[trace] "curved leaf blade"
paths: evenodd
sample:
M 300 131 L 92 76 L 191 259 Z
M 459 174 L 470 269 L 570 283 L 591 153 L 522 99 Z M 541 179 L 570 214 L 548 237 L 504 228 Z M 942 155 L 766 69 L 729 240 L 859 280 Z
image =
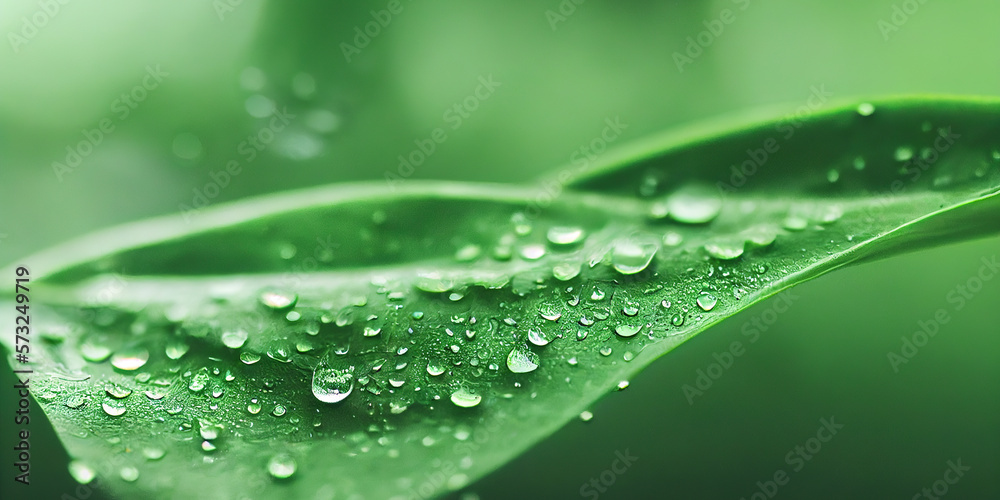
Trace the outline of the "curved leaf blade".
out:
M 104 233 L 25 260 L 33 271 L 32 306 L 36 332 L 47 340 L 32 362 L 41 374 L 35 394 L 74 457 L 97 471 L 100 485 L 117 493 L 179 498 L 191 495 L 248 498 L 277 495 L 309 497 L 424 498 L 464 486 L 543 438 L 649 362 L 713 324 L 778 291 L 846 264 L 927 243 L 998 232 L 1000 167 L 997 101 L 901 101 L 875 103 L 876 113 L 862 117 L 852 105 L 810 116 L 744 184 L 719 191 L 731 166 L 776 135 L 787 122 L 758 123 L 729 132 L 633 149 L 574 179 L 558 198 L 540 206 L 535 188 L 414 182 L 388 193 L 381 185 L 345 185 L 270 197 L 208 211 L 189 219 L 170 217 Z M 938 139 L 943 122 L 964 132 L 910 183 L 881 200 L 871 195 L 896 181 L 913 157 Z M 186 479 L 178 485 L 170 476 L 182 472 Z

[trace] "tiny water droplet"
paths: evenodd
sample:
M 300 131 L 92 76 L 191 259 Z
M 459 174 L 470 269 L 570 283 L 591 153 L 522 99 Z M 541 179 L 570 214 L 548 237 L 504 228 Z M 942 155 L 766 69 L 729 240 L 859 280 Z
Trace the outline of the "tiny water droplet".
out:
M 132 390 L 128 388 L 122 386 L 118 384 L 109 383 L 105 385 L 105 392 L 109 395 L 117 399 L 121 399 L 127 397 L 132 394 Z
M 270 475 L 277 479 L 287 479 L 294 475 L 297 469 L 296 461 L 288 453 L 279 453 L 270 458 L 267 465 L 267 469 Z
M 145 365 L 149 357 L 149 352 L 145 349 L 141 347 L 127 347 L 117 352 L 112 356 L 111 363 L 115 368 L 126 371 L 133 371 Z
M 221 339 L 224 345 L 232 349 L 238 349 L 244 345 L 248 337 L 248 332 L 241 329 L 233 331 L 227 331 L 222 334 Z
M 684 318 L 679 312 L 671 317 L 671 323 L 675 326 L 682 326 L 684 322 Z
M 579 263 L 569 262 L 562 262 L 553 266 L 552 271 L 553 277 L 561 281 L 568 281 L 579 275 L 581 271 L 581 266 Z
M 875 109 L 874 105 L 867 102 L 865 102 L 858 105 L 857 110 L 858 114 L 862 116 L 870 116 L 874 113 Z
M 127 409 L 124 402 L 119 401 L 117 400 L 107 399 L 102 403 L 102 407 L 105 413 L 110 416 L 119 416 L 125 413 Z
M 510 352 L 507 357 L 507 365 L 510 371 L 514 373 L 525 373 L 533 371 L 538 368 L 539 362 L 539 358 L 537 354 L 523 348 L 515 347 Z
M 195 392 L 199 392 L 204 389 L 207 384 L 209 380 L 209 376 L 206 369 L 205 371 L 204 367 L 202 370 L 192 376 L 188 386 L 189 390 Z
M 472 244 L 468 244 L 459 248 L 456 252 L 454 257 L 457 262 L 471 262 L 477 259 L 481 255 L 482 251 L 480 246 Z
M 545 247 L 540 244 L 531 244 L 523 246 L 520 250 L 520 256 L 525 260 L 531 261 L 539 259 L 545 255 L 546 251 Z
M 718 301 L 717 298 L 710 294 L 700 295 L 696 301 L 698 306 L 705 311 L 711 311 L 716 305 Z
M 354 387 L 354 365 L 331 366 L 327 360 L 322 360 L 314 370 L 312 384 L 312 392 L 319 401 L 326 403 L 338 403 L 350 395 Z M 339 358 L 332 359 L 339 362 Z
M 853 166 L 856 170 L 860 171 L 865 169 L 866 165 L 866 162 L 863 156 L 857 156 L 853 161 Z
M 280 417 L 284 415 L 285 414 L 287 410 L 286 409 L 283 405 L 277 404 L 272 411 L 272 415 L 276 417 Z
M 539 312 L 541 317 L 549 321 L 557 321 L 561 318 L 562 314 L 557 310 L 543 307 Z
M 622 337 L 631 337 L 637 334 L 641 329 L 641 325 L 630 325 L 620 324 L 615 327 L 615 333 Z
M 294 306 L 298 299 L 298 295 L 290 291 L 274 288 L 262 290 L 258 300 L 265 306 L 274 310 L 282 310 L 290 308 Z
M 429 361 L 426 369 L 427 373 L 433 376 L 438 376 L 444 373 L 445 369 L 444 365 L 435 361 Z
M 894 160 L 902 162 L 908 161 L 913 158 L 914 153 L 912 148 L 904 146 L 900 146 L 895 150 L 894 155 Z
M 240 354 L 240 359 L 244 364 L 251 365 L 257 362 L 261 359 L 260 355 L 249 351 L 245 351 Z
M 733 238 L 731 239 L 719 239 L 705 244 L 703 249 L 712 257 L 722 260 L 732 260 L 738 258 L 744 254 L 745 240 L 742 238 Z
M 68 465 L 69 472 L 76 481 L 81 484 L 89 484 L 96 476 L 95 470 L 85 463 L 77 460 L 73 460 Z
M 783 221 L 783 227 L 790 231 L 800 231 L 805 229 L 808 225 L 808 220 L 802 217 L 790 215 Z
M 835 183 L 839 180 L 840 176 L 840 172 L 838 170 L 834 169 L 830 169 L 827 173 L 827 179 L 829 183 Z
M 703 224 L 712 221 L 720 214 L 722 206 L 722 200 L 717 190 L 707 185 L 699 184 L 690 184 L 680 188 L 671 195 L 667 201 L 669 213 L 675 221 L 688 224 Z
M 629 275 L 638 273 L 646 269 L 650 264 L 658 249 L 657 243 L 636 241 L 631 239 L 624 239 L 616 242 L 612 250 L 611 258 L 614 269 L 622 274 Z
M 566 246 L 575 244 L 580 242 L 585 238 L 586 234 L 584 230 L 580 227 L 560 226 L 552 226 L 547 233 L 547 238 L 550 243 L 557 246 Z
M 606 357 L 611 355 L 613 351 L 611 347 L 607 346 L 603 346 L 599 351 L 601 355 L 606 356 Z
M 544 346 L 550 343 L 552 339 L 546 336 L 543 332 L 533 329 L 529 329 L 527 336 L 531 343 L 537 346 Z
M 477 406 L 483 398 L 479 395 L 469 391 L 464 388 L 460 388 L 452 393 L 450 399 L 457 406 L 467 408 Z
M 618 391 L 623 390 L 629 386 L 629 382 L 626 380 L 621 380 L 617 385 L 617 389 L 620 390 Z
M 111 354 L 110 348 L 104 344 L 93 338 L 89 338 L 80 345 L 81 355 L 88 361 L 95 363 L 101 362 L 107 359 Z
M 581 421 L 588 422 L 593 419 L 593 413 L 585 410 L 586 411 L 584 411 L 580 413 L 579 417 Z
M 662 240 L 664 244 L 670 247 L 675 247 L 679 245 L 683 242 L 683 237 L 680 233 L 673 231 L 668 231 L 663 235 Z
M 189 348 L 188 344 L 178 341 L 171 341 L 166 345 L 165 349 L 165 353 L 169 359 L 176 360 L 181 358 L 188 352 Z
M 262 407 L 259 403 L 253 402 L 252 402 L 248 404 L 247 409 L 248 412 L 255 415 L 259 413 L 261 411 Z
M 137 480 L 139 476 L 139 472 L 137 468 L 131 466 L 127 466 L 120 469 L 119 474 L 122 479 L 128 482 L 133 482 Z
M 163 448 L 155 447 L 147 447 L 143 449 L 143 456 L 148 460 L 154 461 L 160 459 L 164 456 L 166 452 Z
M 64 403 L 68 408 L 74 409 L 78 409 L 86 404 L 87 400 L 83 395 L 79 394 L 75 394 L 68 397 Z

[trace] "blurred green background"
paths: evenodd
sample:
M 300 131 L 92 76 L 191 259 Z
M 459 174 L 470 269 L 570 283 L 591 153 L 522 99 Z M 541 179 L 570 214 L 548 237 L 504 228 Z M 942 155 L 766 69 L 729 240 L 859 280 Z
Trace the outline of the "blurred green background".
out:
M 99 2 L 8 0 L 0 5 L 0 116 L 0 261 L 9 262 L 92 230 L 149 216 L 176 213 L 203 200 L 211 205 L 264 193 L 341 181 L 382 180 L 438 126 L 448 135 L 408 178 L 528 183 L 570 161 L 573 153 L 600 134 L 608 118 L 627 124 L 618 144 L 661 130 L 768 104 L 793 112 L 819 87 L 840 99 L 902 93 L 997 94 L 1000 90 L 999 32 L 1000 4 L 973 0 L 797 2 L 791 0 L 518 2 L 322 2 L 239 1 Z M 740 333 L 742 325 L 771 306 L 767 301 L 723 323 L 647 369 L 629 388 L 598 403 L 593 422 L 572 424 L 470 489 L 482 498 L 580 498 L 580 486 L 612 465 L 617 449 L 640 458 L 601 498 L 748 498 L 781 467 L 786 453 L 815 434 L 821 417 L 835 416 L 846 428 L 778 492 L 784 498 L 910 498 L 942 477 L 948 460 L 959 459 L 973 468 L 950 491 L 955 498 L 1000 498 L 1000 311 L 1000 280 L 988 284 L 913 361 L 894 374 L 885 355 L 946 302 L 947 292 L 976 273 L 980 258 L 1000 253 L 1000 239 L 994 238 L 921 252 L 835 273 L 794 290 L 802 298 L 702 396 L 689 405 L 680 390 Z M 75 489 L 56 441 L 43 439 L 40 421 L 34 445 L 32 498 L 56 498 Z M 730 22 L 679 72 L 675 56 L 722 16 L 724 8 L 733 12 Z M 474 95 L 482 77 L 500 84 L 463 116 L 449 109 Z M 272 105 L 291 116 L 281 131 L 270 129 Z M 3 498 L 28 498 L 4 479 Z M 242 170 L 222 183 L 226 164 L 235 161 Z M 366 44 L 357 31 L 382 20 Z M 251 158 L 252 135 L 268 141 Z M 77 166 L 67 165 L 67 148 L 82 156 Z M 5 391 L 3 414 L 9 416 L 13 402 Z

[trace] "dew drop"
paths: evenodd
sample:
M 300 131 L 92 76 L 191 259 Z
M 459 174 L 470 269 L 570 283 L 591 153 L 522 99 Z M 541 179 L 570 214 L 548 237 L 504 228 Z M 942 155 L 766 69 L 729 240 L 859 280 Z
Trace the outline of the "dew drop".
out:
M 249 351 L 245 351 L 240 354 L 240 359 L 244 364 L 251 365 L 257 362 L 261 359 L 260 355 Z
M 561 281 L 567 281 L 572 279 L 579 275 L 581 271 L 581 267 L 579 263 L 567 262 L 562 262 L 553 266 L 552 273 L 554 278 Z
M 566 226 L 552 226 L 547 233 L 547 238 L 550 243 L 557 246 L 563 246 L 572 245 L 581 242 L 585 238 L 586 234 L 583 228 Z
M 480 246 L 472 244 L 468 244 L 459 248 L 456 252 L 454 257 L 457 262 L 471 262 L 477 259 L 481 255 L 482 251 Z
M 639 273 L 648 267 L 658 249 L 657 243 L 635 241 L 631 239 L 624 239 L 616 242 L 612 251 L 612 264 L 615 270 L 622 274 L 629 275 Z
M 112 356 L 111 363 L 115 368 L 126 371 L 133 371 L 145 365 L 150 355 L 146 349 L 139 347 L 128 347 L 117 352 Z
M 527 336 L 531 343 L 537 346 L 544 346 L 550 343 L 552 339 L 546 336 L 543 332 L 533 329 L 529 329 Z
M 127 408 L 123 402 L 115 400 L 107 399 L 102 403 L 102 407 L 105 413 L 110 416 L 120 416 L 126 412 Z
M 675 326 L 682 326 L 684 322 L 684 318 L 679 312 L 671 317 L 671 323 Z
M 783 227 L 790 231 L 800 231 L 805 229 L 808 225 L 808 221 L 802 217 L 789 215 L 783 222 Z
M 445 372 L 445 368 L 442 364 L 435 361 L 429 361 L 426 369 L 427 373 L 433 376 L 439 376 Z
M 705 311 L 711 311 L 716 305 L 718 301 L 714 296 L 709 294 L 705 294 L 700 296 L 696 301 L 698 306 Z
M 641 325 L 630 325 L 620 324 L 615 327 L 615 333 L 620 336 L 625 338 L 635 336 L 641 329 Z
M 531 261 L 540 259 L 545 255 L 546 251 L 544 246 L 540 244 L 531 244 L 523 246 L 520 250 L 520 256 L 525 260 Z
M 865 169 L 866 165 L 866 162 L 863 156 L 857 156 L 853 161 L 853 166 L 856 170 L 860 171 Z
M 257 403 L 255 399 L 252 402 L 248 404 L 247 409 L 248 413 L 256 415 L 261 411 L 262 407 L 259 403 Z
M 271 288 L 263 290 L 259 297 L 259 301 L 265 306 L 274 310 L 283 310 L 293 307 L 298 299 L 298 295 L 292 292 L 275 288 Z
M 295 474 L 297 467 L 296 461 L 287 453 L 279 453 L 270 458 L 267 465 L 267 469 L 270 475 L 277 479 L 285 479 L 289 478 Z
M 83 395 L 79 394 L 75 394 L 68 397 L 64 403 L 68 408 L 74 409 L 78 409 L 86 404 L 87 400 Z
M 539 358 L 537 354 L 522 348 L 516 347 L 510 351 L 507 357 L 507 366 L 510 371 L 514 373 L 527 373 L 533 371 L 538 368 L 539 362 Z
M 105 345 L 99 342 L 95 339 L 87 339 L 80 345 L 81 355 L 88 361 L 98 363 L 107 359 L 111 354 L 111 350 Z
M 468 408 L 476 406 L 481 402 L 482 398 L 481 396 L 462 388 L 460 388 L 452 393 L 450 398 L 453 403 L 457 406 L 465 408 Z
M 827 173 L 827 181 L 830 183 L 835 183 L 839 180 L 840 176 L 840 172 L 838 170 L 834 169 L 830 169 Z
M 165 348 L 165 353 L 169 359 L 176 360 L 181 358 L 188 352 L 189 348 L 188 344 L 178 341 L 170 341 Z
M 579 416 L 580 420 L 584 422 L 588 422 L 593 419 L 593 413 L 585 410 L 586 411 L 581 412 Z
M 678 222 L 689 224 L 702 224 L 710 222 L 718 216 L 722 207 L 722 201 L 717 191 L 707 185 L 697 184 L 690 184 L 675 191 L 667 200 L 668 210 L 672 218 Z
M 617 385 L 617 389 L 620 390 L 618 391 L 623 390 L 629 386 L 629 382 L 626 380 L 621 380 Z
M 897 161 L 903 162 L 911 160 L 913 157 L 914 153 L 912 148 L 904 146 L 900 146 L 895 150 L 894 155 L 894 159 Z
M 209 380 L 209 376 L 207 371 L 203 367 L 200 371 L 192 376 L 188 386 L 189 390 L 195 392 L 199 392 L 203 390 L 207 384 Z
M 541 317 L 549 321 L 557 321 L 561 318 L 562 314 L 557 310 L 543 307 L 539 312 Z
M 326 403 L 338 403 L 350 395 L 354 387 L 354 366 L 348 365 L 333 367 L 325 360 L 319 363 L 314 370 L 312 385 L 313 395 L 320 401 Z M 339 357 L 334 359 L 339 361 Z
M 139 476 L 139 472 L 137 468 L 131 466 L 127 466 L 120 469 L 119 474 L 122 479 L 128 482 L 133 482 L 137 480 Z
M 624 305 L 622 311 L 626 316 L 635 316 L 639 313 L 639 308 L 637 304 L 631 302 Z
M 272 411 L 272 415 L 276 417 L 280 417 L 284 415 L 285 414 L 287 410 L 286 409 L 283 405 L 277 404 Z
M 601 355 L 606 357 L 611 355 L 613 351 L 612 352 L 612 348 L 608 346 L 603 346 L 599 351 Z
M 165 456 L 166 451 L 162 448 L 156 447 L 147 447 L 143 449 L 143 456 L 148 460 L 154 461 L 160 459 Z
M 857 110 L 858 114 L 862 116 L 870 116 L 874 113 L 875 109 L 874 105 L 867 102 L 865 102 L 858 105 Z
M 105 385 L 105 392 L 109 395 L 117 399 L 122 399 L 127 397 L 132 394 L 132 390 L 128 388 L 122 386 L 118 384 L 109 383 Z
M 238 349 L 244 345 L 248 337 L 248 333 L 241 329 L 233 331 L 227 331 L 222 334 L 221 339 L 224 345 L 232 349 Z
M 683 237 L 680 233 L 673 231 L 667 231 L 662 238 L 664 245 L 671 247 L 675 247 L 679 245 L 683 242 Z
M 730 239 L 721 239 L 704 244 L 705 251 L 712 257 L 722 260 L 731 260 L 736 259 L 743 255 L 744 251 L 745 241 L 741 238 L 734 238 Z
M 88 484 L 96 477 L 96 473 L 93 468 L 81 461 L 73 460 L 68 465 L 68 469 L 71 476 L 80 484 Z
M 206 420 L 200 418 L 199 423 L 199 433 L 202 439 L 210 441 L 218 438 L 221 427 Z

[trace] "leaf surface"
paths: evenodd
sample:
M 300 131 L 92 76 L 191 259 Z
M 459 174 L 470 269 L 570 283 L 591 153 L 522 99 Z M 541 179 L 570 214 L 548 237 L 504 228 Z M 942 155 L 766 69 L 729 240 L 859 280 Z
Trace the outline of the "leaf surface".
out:
M 417 182 L 338 185 L 260 198 L 196 213 L 145 221 L 93 235 L 21 261 L 30 269 L 32 391 L 75 459 L 73 470 L 116 495 L 164 498 L 426 498 L 466 486 L 548 435 L 649 363 L 697 333 L 766 297 L 846 264 L 938 243 L 1000 232 L 1000 101 L 916 98 L 874 102 L 872 112 L 853 104 L 811 114 L 689 131 L 648 141 L 611 153 L 600 164 L 568 167 L 534 186 Z M 9 301 L 0 314 L 13 323 Z

